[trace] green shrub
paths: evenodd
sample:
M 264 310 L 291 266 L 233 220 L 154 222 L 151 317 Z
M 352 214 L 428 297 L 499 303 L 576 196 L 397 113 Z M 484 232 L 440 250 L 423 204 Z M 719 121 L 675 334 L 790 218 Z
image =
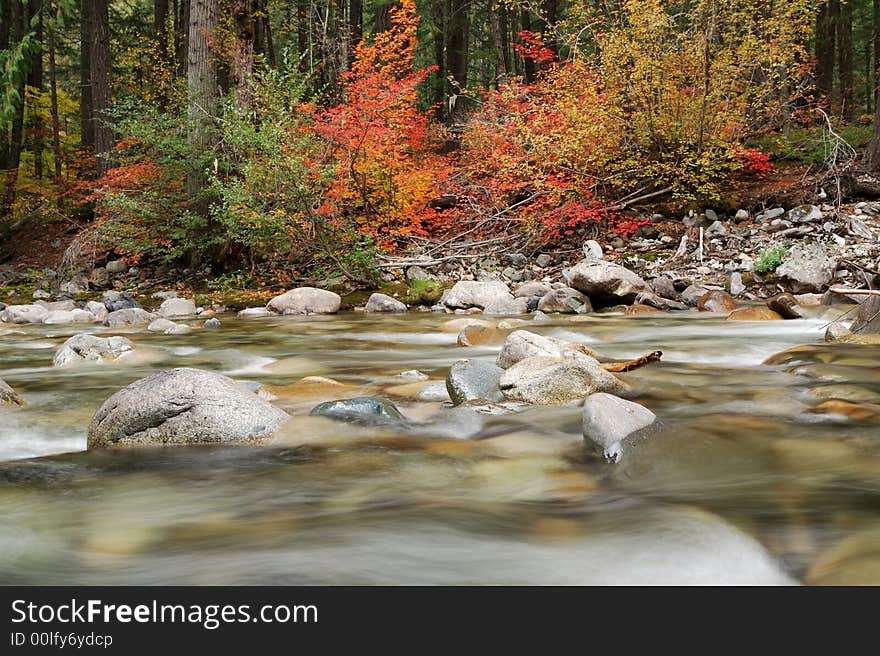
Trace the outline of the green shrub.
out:
M 755 261 L 755 272 L 762 275 L 774 272 L 780 265 L 783 257 L 787 250 L 786 246 L 777 246 L 762 250 Z

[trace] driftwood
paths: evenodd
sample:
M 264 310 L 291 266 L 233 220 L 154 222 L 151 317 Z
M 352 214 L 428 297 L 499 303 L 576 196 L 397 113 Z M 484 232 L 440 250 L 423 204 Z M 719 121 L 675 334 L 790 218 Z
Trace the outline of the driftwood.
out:
M 628 372 L 655 362 L 659 362 L 662 356 L 662 351 L 655 351 L 630 361 L 623 362 L 601 363 L 602 368 L 609 372 L 616 373 Z
M 830 287 L 828 291 L 833 294 L 848 295 L 865 295 L 880 296 L 880 290 L 860 289 L 851 289 Z

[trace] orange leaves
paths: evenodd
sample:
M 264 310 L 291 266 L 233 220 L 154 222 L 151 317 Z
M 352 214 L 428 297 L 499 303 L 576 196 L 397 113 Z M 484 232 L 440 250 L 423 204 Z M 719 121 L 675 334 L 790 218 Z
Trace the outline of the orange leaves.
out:
M 360 231 L 371 236 L 384 236 L 390 239 L 425 232 L 425 222 L 433 212 L 427 209 L 427 201 L 436 194 L 437 181 L 443 170 L 443 163 L 429 152 L 428 119 L 417 107 L 418 87 L 427 77 L 428 70 L 413 70 L 413 54 L 417 39 L 418 18 L 413 0 L 403 0 L 391 13 L 391 29 L 377 34 L 373 43 L 358 45 L 352 69 L 343 76 L 346 84 L 343 103 L 315 113 L 314 129 L 327 145 L 323 164 L 330 164 L 336 174 L 327 186 L 319 213 L 326 217 L 352 216 Z

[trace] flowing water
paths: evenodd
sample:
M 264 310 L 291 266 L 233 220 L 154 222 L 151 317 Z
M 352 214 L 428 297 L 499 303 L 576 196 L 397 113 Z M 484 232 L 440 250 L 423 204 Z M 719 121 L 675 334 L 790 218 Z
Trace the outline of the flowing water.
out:
M 458 357 L 494 360 L 500 347 L 460 347 L 444 324 L 459 318 L 420 312 L 388 317 L 350 313 L 330 317 L 222 318 L 222 327 L 175 337 L 132 331 L 138 354 L 113 363 L 52 368 L 52 355 L 75 328 L 68 326 L 16 326 L 0 331 L 0 376 L 28 402 L 25 407 L 0 411 L 0 582 L 10 584 L 406 584 L 757 583 L 880 583 L 880 345 L 823 344 L 824 319 L 736 323 L 705 312 L 638 316 L 592 315 L 529 323 L 533 331 L 587 344 L 605 356 L 621 360 L 659 349 L 664 361 L 621 376 L 633 385 L 636 399 L 659 415 L 660 427 L 640 440 L 619 464 L 608 464 L 582 442 L 580 407 L 532 407 L 502 415 L 449 407 L 441 401 L 420 401 L 404 371 L 416 369 L 438 382 Z M 133 380 L 176 365 L 224 372 L 255 390 L 265 385 L 293 417 L 268 444 L 85 451 L 89 418 L 107 397 Z M 358 427 L 308 415 L 309 408 L 330 397 L 371 395 L 390 397 L 413 422 L 403 429 Z M 346 385 L 329 390 L 293 385 L 304 376 L 328 376 Z M 766 357 L 797 345 L 813 345 L 764 366 Z

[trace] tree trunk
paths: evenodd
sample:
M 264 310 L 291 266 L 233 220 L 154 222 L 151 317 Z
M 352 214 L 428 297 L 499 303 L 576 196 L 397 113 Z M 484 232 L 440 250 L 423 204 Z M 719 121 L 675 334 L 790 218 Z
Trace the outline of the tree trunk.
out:
M 832 96 L 836 48 L 836 15 L 837 7 L 836 0 L 830 0 L 821 5 L 816 22 L 815 52 L 816 60 L 816 85 L 819 91 L 830 101 Z
M 297 42 L 301 72 L 307 72 L 311 70 L 311 53 L 309 36 L 310 32 L 310 15 L 309 11 L 310 5 L 309 0 L 296 0 L 297 32 Z
M 466 0 L 449 0 L 449 6 L 446 51 L 448 74 L 454 82 L 449 83 L 448 92 L 450 98 L 454 96 L 455 100 L 451 107 L 453 120 L 462 120 L 466 108 L 464 99 L 459 93 L 467 88 L 468 74 L 469 11 L 470 3 Z
M 60 140 L 60 123 L 58 109 L 56 62 L 56 53 L 54 29 L 54 15 L 52 8 L 51 0 L 48 0 L 47 14 L 53 18 L 48 25 L 48 56 L 50 83 L 50 89 L 54 166 L 54 176 L 57 198 L 56 204 L 59 209 L 63 208 L 62 155 Z
M 206 182 L 204 154 L 214 143 L 213 118 L 216 112 L 217 86 L 217 73 L 215 60 L 210 45 L 216 34 L 218 17 L 216 0 L 191 0 L 188 40 L 189 45 L 187 74 L 188 96 L 188 115 L 189 123 L 188 142 L 191 150 L 187 184 L 187 190 L 194 210 L 206 216 L 208 207 L 201 199 Z
M 503 38 L 501 15 L 502 7 L 500 4 L 493 4 L 490 8 L 490 23 L 492 36 L 492 40 L 496 66 L 496 79 L 499 84 L 506 83 L 508 75 Z
M 97 175 L 102 175 L 108 168 L 109 154 L 113 146 L 113 134 L 106 122 L 105 112 L 110 106 L 110 44 L 108 0 L 86 0 L 93 5 L 93 30 L 91 37 L 89 57 L 92 112 L 91 121 L 93 128 Z
M 80 43 L 80 65 L 81 87 L 80 115 L 81 121 L 81 141 L 82 149 L 88 153 L 94 152 L 94 135 L 93 112 L 90 56 L 91 50 L 90 45 L 94 33 L 93 6 L 91 0 L 81 0 L 80 5 L 81 14 L 80 23 L 81 34 Z M 92 171 L 86 173 L 87 177 L 91 177 Z
M 178 75 L 182 77 L 187 75 L 188 67 L 188 49 L 190 14 L 190 4 L 191 0 L 179 0 L 178 8 L 175 14 L 175 50 Z
M 522 58 L 523 75 L 524 81 L 529 84 L 535 81 L 536 75 L 536 70 L 535 63 L 532 59 Z M 524 8 L 520 12 L 521 31 L 531 31 L 531 16 L 528 10 Z
M 354 55 L 356 47 L 363 40 L 363 0 L 349 0 L 348 6 L 349 42 L 350 40 L 349 59 L 349 66 L 354 60 Z
M 252 96 L 251 77 L 253 66 L 254 25 L 250 13 L 250 0 L 234 0 L 232 9 L 235 34 L 234 70 L 235 106 L 240 113 L 248 110 Z
M 838 38 L 838 49 L 841 116 L 845 119 L 851 119 L 854 113 L 854 78 L 853 55 L 853 5 L 852 0 L 848 0 L 839 4 L 839 17 L 837 30 Z
M 559 0 L 543 0 L 542 5 L 542 13 L 541 36 L 544 47 L 551 49 L 554 53 L 558 53 L 558 45 L 555 32 L 555 27 L 557 19 Z
M 43 179 L 43 157 L 45 128 L 38 113 L 31 127 L 31 148 L 33 155 L 34 173 L 35 179 Z M 28 78 L 28 85 L 42 92 L 43 88 L 43 66 L 42 51 L 36 55 L 32 64 Z M 41 44 L 44 40 L 43 27 L 43 14 L 41 0 L 29 0 L 29 13 L 32 17 L 37 16 L 36 37 Z
M 5 187 L 2 200 L 0 204 L 0 217 L 8 215 L 12 209 L 16 197 L 19 167 L 23 143 L 23 132 L 25 85 L 26 75 L 22 74 L 18 78 L 16 85 L 18 99 L 14 107 L 10 130 L 4 144 L 3 168 L 5 172 Z M 8 39 L 11 44 L 20 42 L 26 34 L 28 18 L 24 7 L 21 2 L 12 2 L 11 11 L 9 17 L 10 22 Z

